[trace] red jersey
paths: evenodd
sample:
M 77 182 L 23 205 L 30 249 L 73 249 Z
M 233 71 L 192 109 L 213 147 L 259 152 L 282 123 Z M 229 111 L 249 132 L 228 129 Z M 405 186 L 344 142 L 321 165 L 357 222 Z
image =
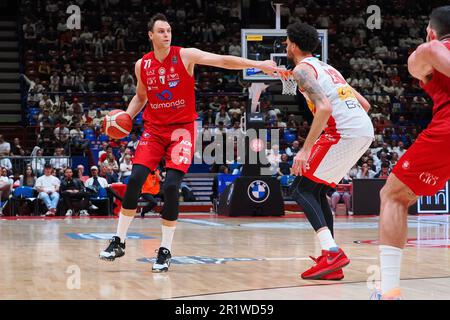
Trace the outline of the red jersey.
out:
M 431 80 L 425 84 L 421 81 L 420 84 L 421 86 L 427 93 L 432 99 L 434 104 L 433 109 L 433 115 L 434 115 L 443 108 L 447 105 L 446 109 L 450 109 L 450 78 L 439 72 L 437 70 L 433 71 Z M 446 40 L 442 43 L 450 50 L 450 40 Z
M 171 46 L 168 56 L 161 63 L 156 59 L 153 51 L 144 55 L 141 62 L 141 81 L 146 87 L 148 102 L 143 114 L 144 126 L 146 130 L 156 129 L 160 126 L 188 123 L 196 120 L 197 116 L 195 109 L 195 91 L 194 87 L 195 81 L 193 77 L 189 75 L 182 61 L 180 54 L 181 47 Z
M 429 196 L 434 195 L 445 186 L 445 184 L 450 178 L 450 150 L 449 146 L 450 136 L 450 78 L 435 70 L 432 72 L 432 79 L 427 83 L 420 83 L 423 89 L 430 95 L 433 100 L 433 117 L 427 128 L 422 132 L 414 143 L 399 160 L 392 171 L 396 177 L 411 189 L 417 196 Z M 450 42 L 445 40 L 444 44 L 450 51 Z

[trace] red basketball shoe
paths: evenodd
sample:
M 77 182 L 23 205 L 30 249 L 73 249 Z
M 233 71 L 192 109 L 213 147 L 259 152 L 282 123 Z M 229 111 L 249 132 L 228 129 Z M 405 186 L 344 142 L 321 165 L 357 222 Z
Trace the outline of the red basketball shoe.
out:
M 350 263 L 350 261 L 345 254 L 341 248 L 336 252 L 322 250 L 322 255 L 317 258 L 311 257 L 316 264 L 312 267 L 300 275 L 304 279 L 321 280 L 319 279 L 328 280 L 333 280 L 329 278 L 338 278 L 338 275 L 343 279 L 343 274 L 342 270 L 340 270 L 341 274 L 338 273 L 340 268 L 341 269 Z M 323 278 L 326 277 L 326 279 Z
M 320 280 L 342 280 L 344 278 L 344 274 L 342 269 L 339 269 L 335 271 L 321 277 Z

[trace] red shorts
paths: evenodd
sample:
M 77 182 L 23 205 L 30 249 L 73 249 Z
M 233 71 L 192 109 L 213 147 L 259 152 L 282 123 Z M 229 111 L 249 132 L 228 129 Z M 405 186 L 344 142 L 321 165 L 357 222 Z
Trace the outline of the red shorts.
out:
M 145 166 L 154 171 L 164 156 L 166 163 L 166 168 L 176 169 L 186 173 L 191 165 L 194 152 L 196 132 L 196 122 L 183 124 L 169 125 L 151 129 L 147 128 L 142 135 L 136 150 L 133 164 L 140 164 Z
M 450 117 L 445 118 L 437 113 L 427 129 L 422 132 L 414 143 L 399 160 L 392 172 L 418 196 L 434 195 L 445 186 L 446 181 L 450 180 Z

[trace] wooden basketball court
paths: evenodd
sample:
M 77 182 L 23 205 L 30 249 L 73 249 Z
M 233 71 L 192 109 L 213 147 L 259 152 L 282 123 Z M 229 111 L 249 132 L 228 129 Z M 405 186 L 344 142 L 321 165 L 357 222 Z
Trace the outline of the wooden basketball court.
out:
M 314 234 L 305 218 L 297 214 L 288 214 L 282 218 L 226 218 L 208 214 L 182 214 L 175 234 L 172 265 L 169 273 L 157 274 L 151 272 L 151 259 L 159 245 L 160 230 L 158 217 L 136 218 L 130 229 L 131 237 L 127 240 L 126 256 L 113 262 L 106 262 L 98 259 L 98 254 L 105 246 L 116 226 L 117 220 L 113 218 L 42 218 L 0 219 L 0 240 L 2 247 L 0 262 L 0 299 L 263 299 L 366 299 L 370 297 L 372 281 L 376 276 L 378 261 L 377 245 L 369 241 L 377 239 L 378 217 L 337 217 L 335 231 L 337 241 L 351 258 L 351 264 L 344 269 L 345 277 L 342 281 L 304 281 L 298 275 L 312 264 L 309 255 L 318 255 L 320 250 Z M 450 299 L 449 216 L 410 216 L 409 221 L 409 244 L 404 255 L 402 274 L 402 284 L 405 299 Z

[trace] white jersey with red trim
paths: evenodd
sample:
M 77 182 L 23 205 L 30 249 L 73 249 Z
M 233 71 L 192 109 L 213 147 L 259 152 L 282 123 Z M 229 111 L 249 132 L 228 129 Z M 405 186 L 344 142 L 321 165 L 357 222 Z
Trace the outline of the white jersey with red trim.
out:
M 309 57 L 302 60 L 300 63 L 304 63 L 309 65 L 314 69 L 317 80 L 330 102 L 332 107 L 332 113 L 325 129 L 325 133 L 335 135 L 374 137 L 374 129 L 371 120 L 367 113 L 360 104 L 352 91 L 350 86 L 338 70 L 314 57 Z M 308 106 L 312 113 L 315 114 L 315 107 L 307 95 L 307 93 L 300 90 L 307 100 Z

